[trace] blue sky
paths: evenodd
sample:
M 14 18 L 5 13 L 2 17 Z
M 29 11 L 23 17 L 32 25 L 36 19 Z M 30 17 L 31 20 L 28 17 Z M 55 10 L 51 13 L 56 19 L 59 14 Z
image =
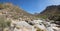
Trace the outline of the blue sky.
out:
M 47 6 L 52 5 L 60 5 L 60 0 L 0 0 L 0 2 L 5 2 L 3 3 L 8 2 L 10 2 L 14 4 L 19 6 L 21 8 L 28 12 L 33 14 L 34 13 L 39 13 L 44 10 Z

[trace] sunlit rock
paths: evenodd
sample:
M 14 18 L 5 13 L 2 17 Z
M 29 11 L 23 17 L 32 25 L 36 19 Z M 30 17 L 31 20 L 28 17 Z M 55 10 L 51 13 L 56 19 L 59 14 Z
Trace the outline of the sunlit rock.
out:
M 15 31 L 37 31 L 33 28 L 35 27 L 30 25 L 24 21 L 21 21 L 19 22 L 14 23 L 16 24 L 16 26 L 14 30 Z
M 4 30 L 2 31 L 9 31 L 9 28 L 4 28 Z

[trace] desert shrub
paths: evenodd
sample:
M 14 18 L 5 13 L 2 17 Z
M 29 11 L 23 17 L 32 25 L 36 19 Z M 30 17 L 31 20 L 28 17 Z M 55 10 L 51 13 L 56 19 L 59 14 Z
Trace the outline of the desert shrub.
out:
M 45 15 L 43 16 L 38 16 L 36 17 L 46 19 L 48 17 Z
M 36 31 L 43 31 L 40 29 L 38 27 Z
M 4 5 L 0 3 L 0 10 L 4 8 L 3 6 Z
M 6 21 L 7 26 L 9 27 L 11 23 L 10 19 L 9 21 Z
M 0 28 L 2 28 L 2 31 L 5 30 L 3 29 L 7 27 L 10 26 L 10 22 L 9 20 L 8 22 L 4 16 L 0 16 Z

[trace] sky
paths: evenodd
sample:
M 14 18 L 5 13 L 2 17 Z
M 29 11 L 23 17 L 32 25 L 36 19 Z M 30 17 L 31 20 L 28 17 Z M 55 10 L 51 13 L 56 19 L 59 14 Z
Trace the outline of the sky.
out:
M 60 0 L 0 0 L 0 3 L 4 2 L 3 3 L 7 2 L 11 2 L 12 4 L 17 5 L 21 8 L 29 13 L 34 14 L 35 13 L 39 13 L 43 11 L 45 9 L 46 9 L 47 6 L 54 5 L 60 5 Z

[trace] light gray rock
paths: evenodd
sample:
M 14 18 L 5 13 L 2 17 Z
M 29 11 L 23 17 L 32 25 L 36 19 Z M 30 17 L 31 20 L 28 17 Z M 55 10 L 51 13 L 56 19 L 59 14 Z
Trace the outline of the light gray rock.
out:
M 35 27 L 36 27 L 42 30 L 45 30 L 45 31 L 53 31 L 56 30 L 59 31 L 60 29 L 56 28 L 56 24 L 54 24 L 50 22 L 44 21 L 43 20 L 33 20 L 33 21 L 28 21 L 27 23 L 26 21 L 13 21 L 11 26 L 14 27 L 14 25 L 13 24 L 15 24 L 17 26 L 14 28 L 14 31 L 36 31 L 36 28 Z M 35 24 L 34 25 L 30 25 L 29 23 Z M 56 28 L 56 29 L 55 28 Z
M 35 27 L 28 24 L 28 23 L 24 21 L 22 21 L 14 23 L 16 24 L 16 27 L 19 26 L 18 28 L 21 28 L 19 29 L 15 28 L 14 31 L 24 31 L 22 30 L 27 31 L 37 31 L 33 28 Z

